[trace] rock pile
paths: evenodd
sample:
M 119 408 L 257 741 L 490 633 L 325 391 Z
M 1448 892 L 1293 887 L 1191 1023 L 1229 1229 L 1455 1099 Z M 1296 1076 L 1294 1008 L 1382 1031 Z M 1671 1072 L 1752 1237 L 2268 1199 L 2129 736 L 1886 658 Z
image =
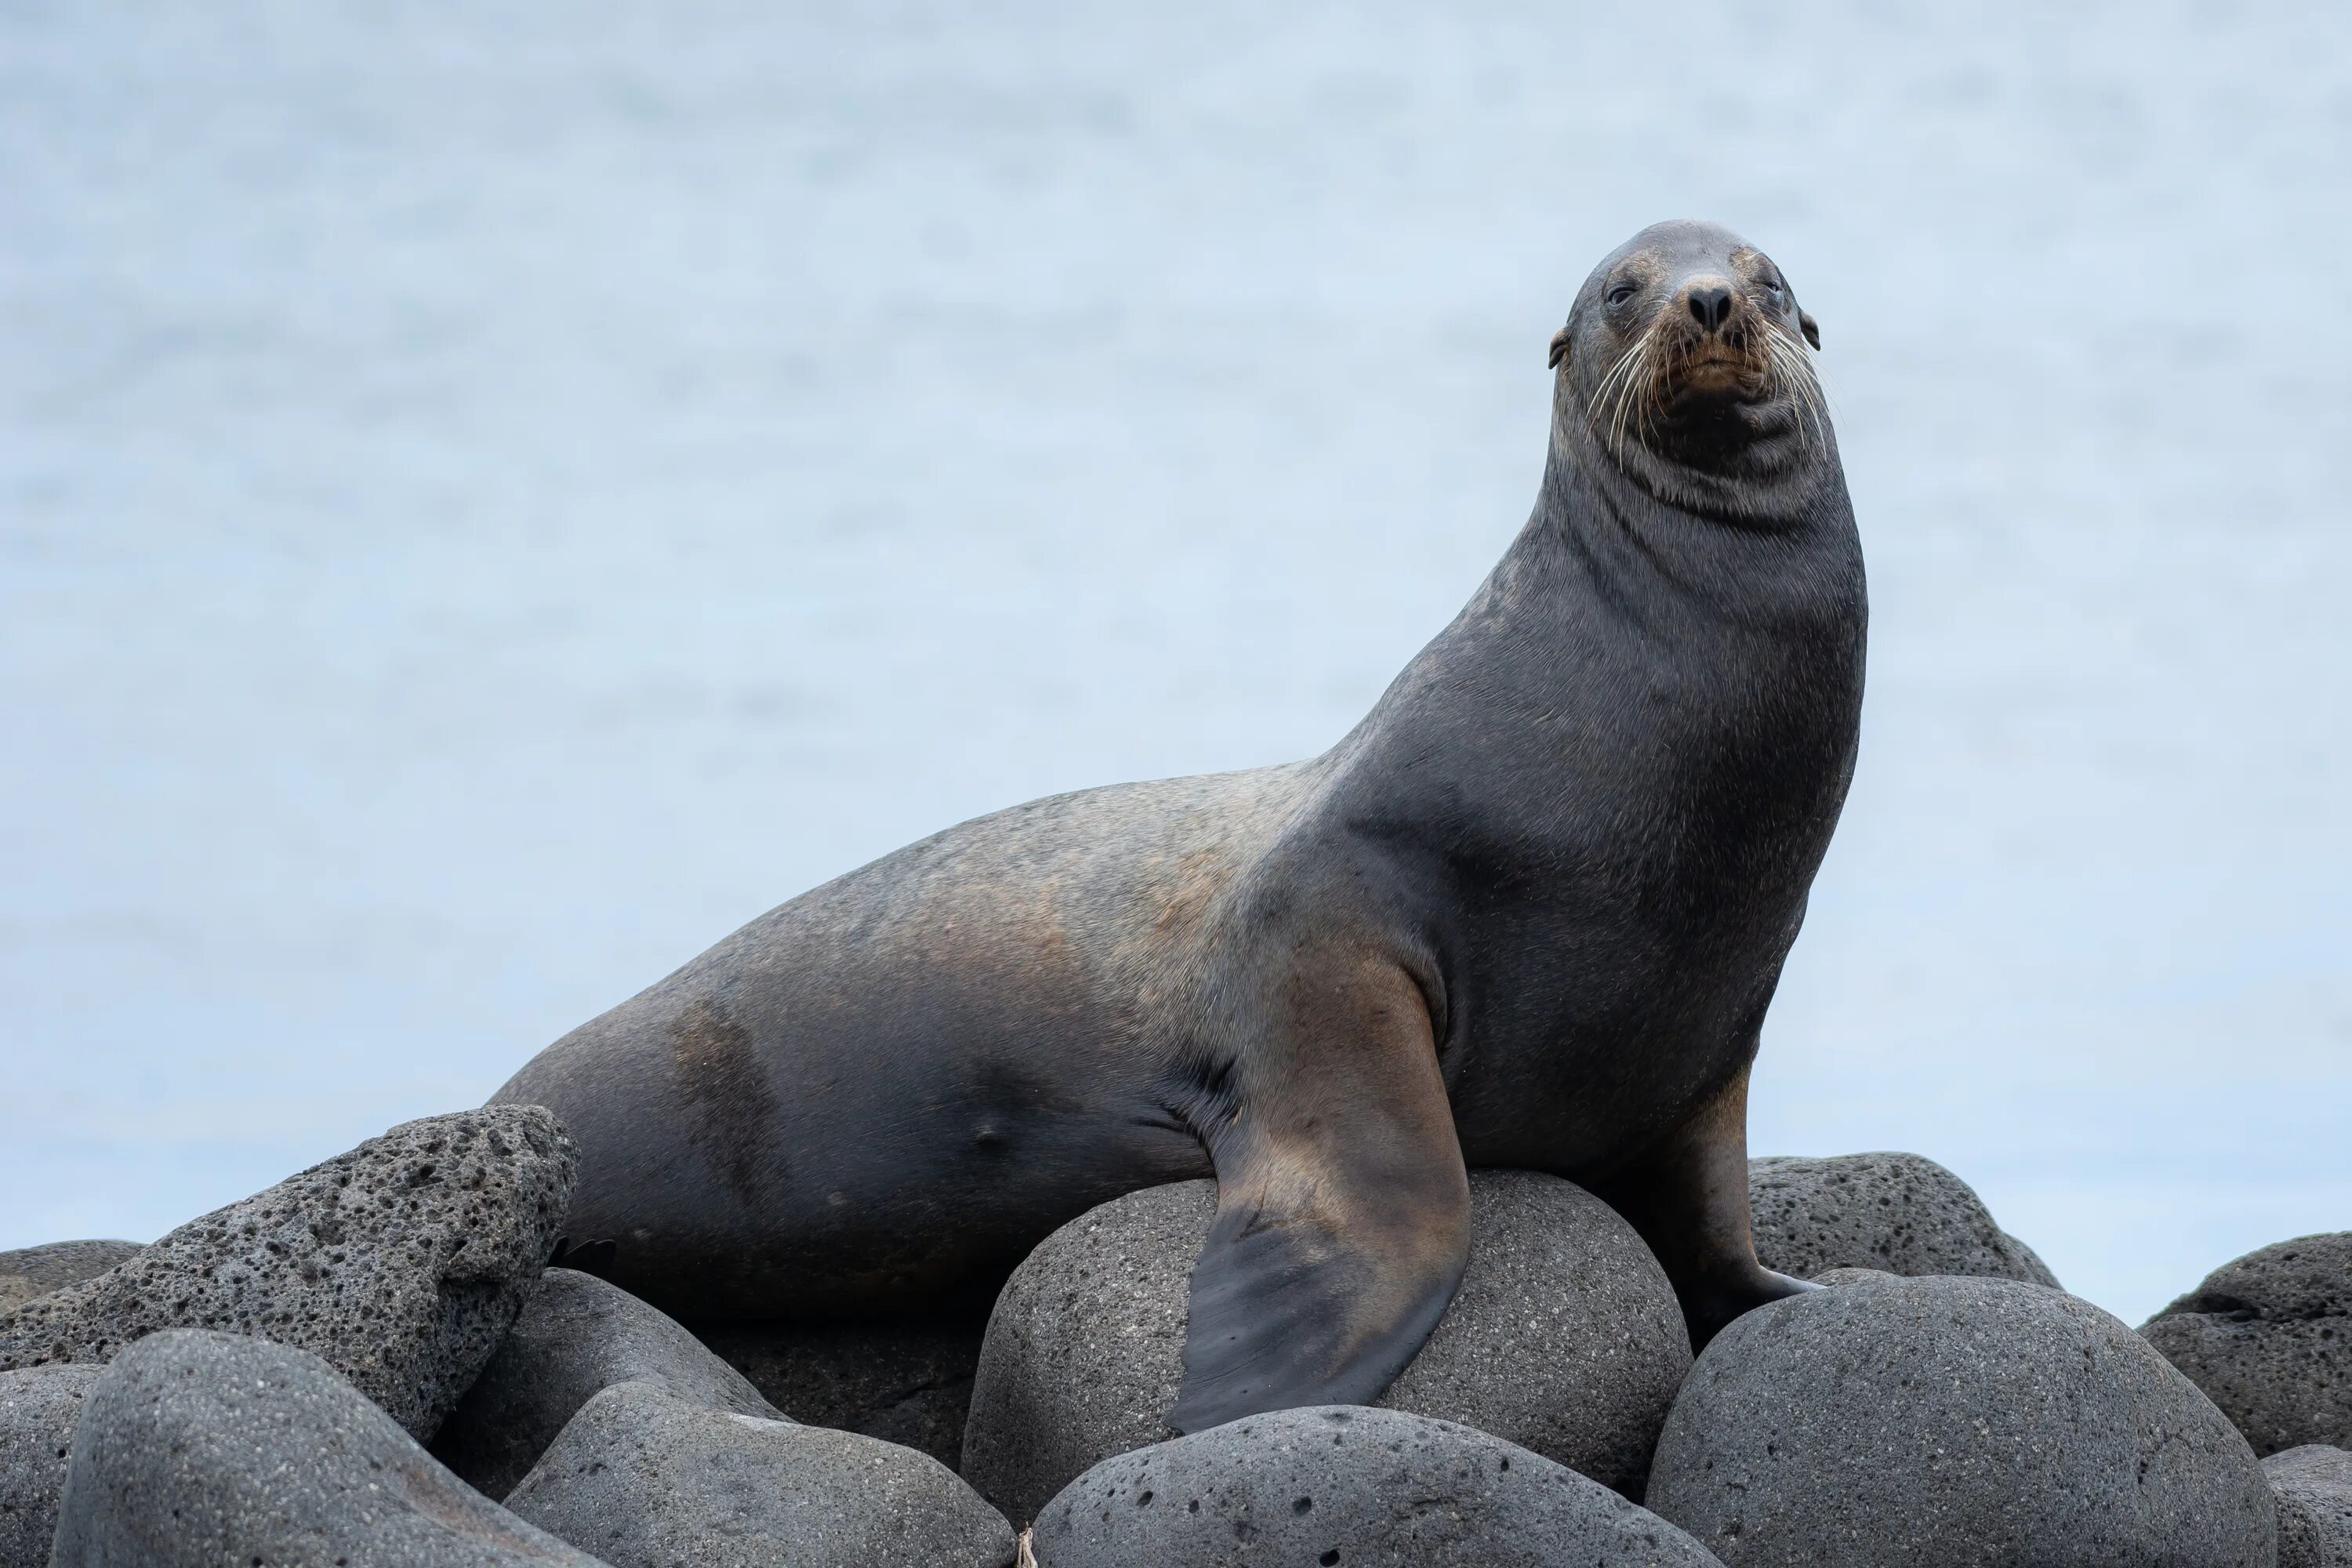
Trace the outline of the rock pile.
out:
M 1883 1152 L 1827 1158 L 1765 1157 L 1749 1162 L 1750 1203 L 1757 1255 L 1767 1267 L 1808 1280 L 1833 1268 L 1862 1268 L 1903 1276 L 1956 1275 L 2013 1279 L 2056 1289 L 2058 1281 L 2032 1248 L 2001 1230 L 1975 1192 L 1947 1168 L 1916 1154 Z
M 1409 1564 L 1415 1568 L 1545 1568 L 1566 1563 L 1600 1568 L 1715 1568 L 1715 1560 L 1684 1532 L 1598 1483 L 1523 1448 L 1464 1426 L 1386 1409 L 1329 1405 L 1254 1417 L 1107 1459 L 1071 1483 L 1040 1513 L 1032 1540 L 1038 1568 L 1222 1568 L 1234 1563 Z
M 30 1300 L 79 1283 L 111 1269 L 142 1249 L 138 1244 L 116 1240 L 76 1240 L 0 1253 L 0 1312 Z
M 781 1415 L 740 1374 L 709 1352 L 688 1331 L 657 1310 L 602 1279 L 569 1269 L 551 1267 L 490 1363 L 442 1427 L 432 1447 L 436 1457 L 477 1490 L 502 1499 L 528 1474 L 583 1406 L 605 1390 L 630 1381 L 660 1387 L 698 1407 L 761 1417 Z
M 1475 1427 L 1547 1457 L 1608 1485 L 1638 1490 L 1653 1441 L 1692 1357 L 1681 1313 L 1662 1268 L 1632 1228 L 1605 1205 L 1564 1180 L 1526 1172 L 1472 1172 L 1473 1241 L 1463 1285 L 1437 1330 L 1379 1404 Z M 1013 1518 L 1028 1518 L 1075 1477 L 1105 1458 L 1170 1438 L 1163 1420 L 1181 1382 L 1190 1274 L 1214 1213 L 1215 1184 L 1202 1180 L 1141 1191 L 1101 1206 L 1056 1231 L 1016 1271 L 1001 1294 L 980 1362 L 963 1451 L 963 1474 Z
M 2162 1562 L 2168 1568 L 2266 1568 L 2276 1550 L 2271 1494 L 2247 1442 L 2196 1389 L 2121 1323 L 2082 1300 L 2020 1282 L 1955 1277 L 1872 1277 L 1772 1304 L 1735 1321 L 1710 1343 L 1678 1396 L 1655 1453 L 1646 1503 L 1730 1563 L 1869 1568 L 1890 1562 L 1973 1568 L 2028 1563 L 2049 1568 Z
M 746 1377 L 771 1404 L 809 1424 L 856 1432 L 920 1450 L 953 1468 L 960 1461 L 974 1378 L 988 1320 L 986 1314 L 956 1313 L 866 1323 L 812 1322 L 689 1324 L 706 1345 Z
M 29 1300 L 0 1318 L 0 1371 L 50 1363 L 106 1362 L 133 1342 L 168 1328 L 200 1327 L 267 1339 L 315 1352 L 420 1440 L 428 1439 L 498 1349 L 554 1243 L 573 1182 L 573 1149 L 551 1115 L 539 1108 L 502 1107 L 411 1121 L 249 1198 L 189 1223 L 93 1279 Z
M 505 1500 L 509 1510 L 619 1568 L 670 1568 L 676 1564 L 788 1563 L 813 1568 L 1005 1568 L 1015 1560 L 1015 1536 L 1008 1522 L 946 1467 L 927 1455 L 871 1437 L 692 1404 L 654 1382 L 638 1381 L 609 1387 L 584 1405 L 537 1466 Z
M 2271 1486 L 2277 1507 L 2279 1532 L 2278 1568 L 2352 1568 L 2352 1454 L 2332 1447 L 2311 1445 L 2285 1450 L 2263 1460 L 2263 1470 Z
M 2246 1435 L 2259 1456 L 2312 1444 L 2352 1449 L 2352 1231 L 2306 1237 L 2262 1248 L 2222 1266 L 2141 1328 L 2141 1334 L 2209 1395 Z
M 90 1365 L 60 1365 L 0 1373 L 0 1568 L 46 1564 L 56 1529 L 58 1501 L 64 1489 L 71 1447 L 89 1390 L 105 1369 Z
M 1830 1285 L 1734 1322 L 1693 1365 L 1679 1311 L 1657 1262 L 1614 1211 L 1569 1182 L 1525 1172 L 1473 1172 L 1473 1247 L 1461 1294 L 1380 1405 L 1275 1412 L 1179 1439 L 1163 1424 L 1181 1379 L 1189 1275 L 1214 1205 L 1207 1182 L 1141 1191 L 1085 1215 L 1044 1242 L 1007 1284 L 988 1323 L 684 1326 L 598 1278 L 550 1267 L 572 1175 L 569 1140 L 542 1110 L 500 1108 L 413 1122 L 145 1247 L 69 1242 L 0 1258 L 0 1568 L 335 1562 L 699 1568 L 757 1563 L 952 1568 L 1472 1563 L 1720 1568 L 1797 1563 L 2352 1568 L 2352 1483 L 2345 1330 L 2352 1316 L 2352 1234 L 2283 1242 L 2226 1266 L 2137 1333 L 2068 1295 L 1951 1173 L 1910 1154 L 1755 1162 L 1750 1175 L 1763 1258 Z
M 54 1548 L 53 1568 L 152 1568 L 186 1563 L 400 1563 L 408 1568 L 491 1568 L 593 1564 L 591 1560 L 483 1500 L 429 1458 L 406 1431 L 316 1355 L 268 1341 L 198 1330 L 165 1330 L 127 1348 L 93 1384 L 73 1445 Z

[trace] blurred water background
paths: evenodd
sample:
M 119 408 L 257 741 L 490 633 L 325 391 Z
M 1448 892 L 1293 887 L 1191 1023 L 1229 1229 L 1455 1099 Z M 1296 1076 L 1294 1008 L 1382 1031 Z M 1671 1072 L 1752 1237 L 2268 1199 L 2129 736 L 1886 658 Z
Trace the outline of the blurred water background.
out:
M 2352 12 L 2342 7 L 1727 5 L 792 7 L 758 4 L 7 3 L 0 35 L 0 1247 L 84 1234 L 147 1237 L 410 1116 L 478 1102 L 540 1047 L 792 893 L 959 817 L 1066 787 L 1291 759 L 1329 744 L 1471 591 L 1528 512 L 1544 451 L 1546 341 L 1594 259 L 1654 218 L 1717 216 L 1769 249 L 1817 317 L 1874 592 L 1862 769 L 1768 1032 L 1753 1108 L 1759 1153 L 1915 1148 L 1958 1169 L 2074 1289 L 2134 1321 L 2254 1244 L 2352 1223 L 2352 730 L 2347 613 Z

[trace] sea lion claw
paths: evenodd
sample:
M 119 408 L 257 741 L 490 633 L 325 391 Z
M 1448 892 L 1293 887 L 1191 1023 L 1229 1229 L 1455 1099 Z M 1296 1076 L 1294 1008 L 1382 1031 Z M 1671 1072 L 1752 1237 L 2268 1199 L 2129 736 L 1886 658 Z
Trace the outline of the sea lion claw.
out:
M 547 1267 L 566 1268 L 601 1278 L 609 1278 L 617 1252 L 617 1242 L 611 1237 L 575 1242 L 568 1236 L 561 1236 L 557 1239 Z

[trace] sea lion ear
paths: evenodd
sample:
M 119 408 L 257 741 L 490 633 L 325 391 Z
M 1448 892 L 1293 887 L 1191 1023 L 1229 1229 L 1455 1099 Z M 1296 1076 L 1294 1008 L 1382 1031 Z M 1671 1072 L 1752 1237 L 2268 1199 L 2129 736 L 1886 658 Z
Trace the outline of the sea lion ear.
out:
M 1548 364 L 1548 369 L 1557 369 L 1568 356 L 1570 342 L 1570 329 L 1565 325 L 1550 339 Z
M 1800 310 L 1799 314 L 1799 323 L 1803 335 L 1811 345 L 1817 350 L 1821 348 L 1821 337 L 1817 322 L 1809 313 Z

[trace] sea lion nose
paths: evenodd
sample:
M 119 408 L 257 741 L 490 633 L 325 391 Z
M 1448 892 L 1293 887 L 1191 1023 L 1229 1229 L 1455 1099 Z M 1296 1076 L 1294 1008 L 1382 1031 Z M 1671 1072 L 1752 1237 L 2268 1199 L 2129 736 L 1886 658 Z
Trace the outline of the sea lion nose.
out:
M 1732 308 L 1733 295 L 1729 286 L 1717 282 L 1704 282 L 1691 285 L 1685 291 L 1685 298 L 1689 311 L 1704 331 L 1713 332 L 1719 330 L 1727 320 Z

